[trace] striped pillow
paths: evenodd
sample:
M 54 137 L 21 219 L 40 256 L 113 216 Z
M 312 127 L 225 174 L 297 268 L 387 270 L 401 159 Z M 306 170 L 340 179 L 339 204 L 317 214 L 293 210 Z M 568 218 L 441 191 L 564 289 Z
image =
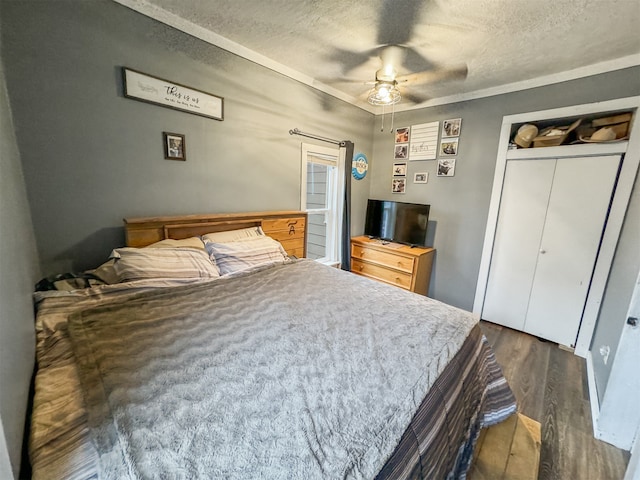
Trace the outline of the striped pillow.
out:
M 207 252 L 202 249 L 185 247 L 173 248 L 132 248 L 128 247 L 114 250 L 110 256 L 115 259 L 114 270 L 122 282 L 143 279 L 172 278 L 215 278 L 220 276 L 218 269 L 212 262 Z
M 255 266 L 276 263 L 282 263 L 288 260 L 286 252 L 279 242 L 267 236 L 262 236 L 226 243 L 205 242 L 205 247 L 210 254 L 211 258 L 218 267 L 221 275 L 227 274 L 247 269 Z

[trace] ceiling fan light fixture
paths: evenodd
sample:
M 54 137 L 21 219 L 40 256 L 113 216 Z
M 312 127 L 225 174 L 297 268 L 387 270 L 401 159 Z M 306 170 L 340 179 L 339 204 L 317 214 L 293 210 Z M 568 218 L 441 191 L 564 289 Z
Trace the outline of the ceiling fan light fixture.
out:
M 368 102 L 373 105 L 393 105 L 397 103 L 401 100 L 401 95 L 395 83 L 378 81 L 374 87 L 370 92 L 368 98 Z

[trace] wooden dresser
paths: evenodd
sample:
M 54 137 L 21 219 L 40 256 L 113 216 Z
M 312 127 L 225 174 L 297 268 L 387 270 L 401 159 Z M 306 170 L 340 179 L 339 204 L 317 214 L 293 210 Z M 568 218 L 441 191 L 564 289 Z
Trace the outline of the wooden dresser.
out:
M 384 243 L 379 240 L 371 239 L 365 235 L 351 238 L 351 271 L 355 273 L 403 288 L 426 296 L 428 292 L 435 249 L 431 248 L 412 247 L 396 243 Z

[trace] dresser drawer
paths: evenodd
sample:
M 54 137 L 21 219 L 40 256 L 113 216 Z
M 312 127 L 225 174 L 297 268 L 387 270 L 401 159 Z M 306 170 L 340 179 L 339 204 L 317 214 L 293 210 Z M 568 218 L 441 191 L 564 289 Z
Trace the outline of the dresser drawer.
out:
M 355 244 L 352 247 L 352 257 L 383 265 L 409 273 L 413 273 L 414 258 L 410 258 L 391 253 L 368 248 Z
M 352 257 L 351 268 L 352 272 L 371 277 L 381 281 L 395 285 L 410 291 L 411 287 L 412 278 L 411 274 L 396 271 L 378 265 L 366 263 Z

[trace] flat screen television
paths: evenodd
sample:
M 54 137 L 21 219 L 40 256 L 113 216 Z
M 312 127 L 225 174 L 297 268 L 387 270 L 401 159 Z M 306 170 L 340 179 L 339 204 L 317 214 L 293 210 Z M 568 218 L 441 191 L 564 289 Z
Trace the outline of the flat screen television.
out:
M 427 229 L 430 205 L 368 199 L 364 234 L 373 238 L 416 246 L 426 246 L 427 236 Z

